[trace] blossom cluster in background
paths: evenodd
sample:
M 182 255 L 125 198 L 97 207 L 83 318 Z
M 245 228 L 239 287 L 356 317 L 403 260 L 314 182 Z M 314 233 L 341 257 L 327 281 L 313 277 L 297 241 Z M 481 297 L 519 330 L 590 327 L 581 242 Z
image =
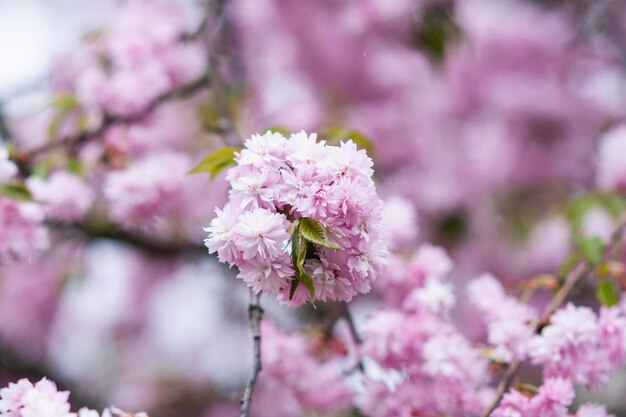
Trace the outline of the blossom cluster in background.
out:
M 0 390 L 0 414 L 4 417 L 97 417 L 125 416 L 147 417 L 146 413 L 130 414 L 119 411 L 113 407 L 105 409 L 102 414 L 87 408 L 82 408 L 76 413 L 70 412 L 70 405 L 68 401 L 70 392 L 64 391 L 58 391 L 54 383 L 44 378 L 33 385 L 29 380 L 23 379 L 11 384 L 7 387 Z

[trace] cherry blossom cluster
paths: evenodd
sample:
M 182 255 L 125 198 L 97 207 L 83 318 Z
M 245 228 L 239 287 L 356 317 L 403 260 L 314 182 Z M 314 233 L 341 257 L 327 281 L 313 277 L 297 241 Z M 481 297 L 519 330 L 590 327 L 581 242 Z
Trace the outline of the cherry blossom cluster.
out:
M 47 230 L 42 223 L 45 217 L 44 212 L 40 206 L 30 201 L 20 201 L 0 193 L 0 240 L 0 266 L 10 261 L 29 259 L 49 246 L 49 238 Z M 9 185 L 17 173 L 17 166 L 8 159 L 8 152 L 0 146 L 0 187 Z
M 75 50 L 65 58 L 63 66 L 56 70 L 54 82 L 60 87 L 76 92 L 79 101 L 97 114 L 102 111 L 108 114 L 125 115 L 140 111 L 152 100 L 177 86 L 199 77 L 206 68 L 207 56 L 202 44 L 193 39 L 184 43 L 180 37 L 197 29 L 191 26 L 183 8 L 168 1 L 132 0 L 127 2 L 112 22 L 102 31 L 87 38 L 83 48 Z
M 575 413 L 571 414 L 568 411 L 572 404 L 575 397 L 574 385 L 569 380 L 560 378 L 548 378 L 544 382 L 538 389 L 536 394 L 532 396 L 516 390 L 512 390 L 504 396 L 499 406 L 492 414 L 493 417 L 509 417 L 513 416 L 536 417 L 612 417 L 603 406 L 597 404 L 589 403 L 581 405 Z
M 562 378 L 573 384 L 583 385 L 592 388 L 606 384 L 612 373 L 626 362 L 626 315 L 623 306 L 602 307 L 598 314 L 588 307 L 575 306 L 572 302 L 554 312 L 550 317 L 548 325 L 543 328 L 540 334 L 536 334 L 535 329 L 539 315 L 534 309 L 505 294 L 500 282 L 490 275 L 484 275 L 470 282 L 468 289 L 469 299 L 481 312 L 487 328 L 487 339 L 492 348 L 492 355 L 502 361 L 527 360 L 542 367 L 544 378 Z
M 351 140 L 332 147 L 317 139 L 316 134 L 296 133 L 287 138 L 279 133 L 268 132 L 262 135 L 254 135 L 246 141 L 244 149 L 235 156 L 236 165 L 229 170 L 226 177 L 231 187 L 228 204 L 217 215 L 206 230 L 209 234 L 206 243 L 211 253 L 217 252 L 220 261 L 239 267 L 239 277 L 256 292 L 279 295 L 280 300 L 298 305 L 307 301 L 313 292 L 304 285 L 297 287 L 294 293 L 291 287 L 296 273 L 308 275 L 311 279 L 316 299 L 349 301 L 356 293 L 367 293 L 386 259 L 387 250 L 383 239 L 381 215 L 382 202 L 378 196 L 372 178 L 372 162 L 364 150 L 359 150 Z M 295 238 L 299 240 L 298 230 L 314 245 L 304 242 L 309 247 L 302 265 L 298 266 L 297 255 L 293 250 Z M 314 238 L 304 230 L 306 224 L 313 229 Z
M 94 192 L 83 178 L 70 172 L 63 170 L 57 170 L 52 173 L 45 179 L 34 176 L 27 179 L 26 184 L 34 199 L 41 204 L 47 218 L 69 222 L 82 218 L 89 211 L 95 199 Z
M 184 174 L 193 166 L 190 157 L 182 153 L 170 152 L 162 152 L 151 154 L 137 160 L 126 168 L 111 172 L 107 177 L 104 186 L 104 193 L 111 207 L 111 216 L 120 223 L 126 225 L 141 225 L 150 224 L 157 217 L 173 218 L 177 210 L 182 211 L 181 204 L 186 204 L 188 200 L 184 198 L 186 190 L 183 184 L 187 179 Z
M 626 191 L 626 125 L 621 125 L 614 128 L 603 136 L 600 145 L 597 159 L 598 165 L 597 184 L 601 189 L 609 190 Z
M 357 404 L 368 415 L 376 417 L 388 417 L 402 415 L 441 415 L 458 416 L 479 414 L 493 396 L 493 390 L 489 386 L 488 359 L 482 354 L 482 350 L 456 328 L 450 314 L 457 301 L 452 285 L 445 278 L 453 265 L 442 249 L 426 244 L 405 260 L 405 266 L 401 272 L 395 271 L 393 285 L 406 290 L 388 299 L 388 306 L 373 314 L 366 321 L 361 352 L 366 360 L 364 388 L 357 397 Z M 401 260 L 396 260 L 393 270 Z
M 261 327 L 264 340 L 262 352 L 262 361 L 264 369 L 259 380 L 259 390 L 253 404 L 253 414 L 286 417 L 314 414 L 329 415 L 337 415 L 350 409 L 354 399 L 354 392 L 343 372 L 345 362 L 342 351 L 334 352 L 320 335 L 309 337 L 301 333 L 285 333 L 266 320 Z M 276 393 L 281 393 L 281 400 L 276 402 Z
M 529 355 L 532 362 L 543 366 L 544 378 L 563 378 L 575 384 L 585 385 L 591 388 L 607 384 L 612 373 L 626 362 L 626 315 L 622 306 L 601 307 L 599 317 L 591 308 L 576 306 L 571 303 L 553 314 L 550 319 L 550 325 L 543 329 L 540 335 L 533 336 L 529 343 L 530 348 Z
M 144 413 L 130 414 L 112 407 L 105 409 L 101 414 L 94 410 L 82 408 L 77 412 L 70 412 L 69 391 L 58 391 L 55 383 L 45 378 L 34 384 L 27 379 L 22 379 L 15 383 L 10 383 L 8 387 L 0 389 L 0 417 L 111 417 L 115 416 L 122 417 L 149 417 Z
M 377 284 L 376 291 L 391 290 L 378 310 L 370 313 L 363 322 L 362 345 L 339 349 L 333 360 L 337 369 L 349 369 L 353 356 L 349 351 L 355 349 L 362 366 L 358 377 L 346 371 L 343 379 L 352 392 L 352 401 L 366 416 L 389 417 L 401 415 L 444 415 L 456 417 L 481 414 L 495 398 L 493 371 L 504 364 L 540 365 L 544 379 L 538 388 L 528 384 L 517 385 L 506 394 L 493 413 L 494 417 L 592 417 L 609 417 L 604 406 L 590 403 L 580 405 L 575 413 L 571 411 L 576 386 L 595 388 L 603 385 L 626 362 L 626 305 L 602 307 L 597 315 L 592 309 L 569 304 L 555 311 L 541 330 L 537 331 L 540 312 L 536 306 L 525 304 L 507 293 L 499 280 L 490 274 L 482 274 L 468 283 L 466 291 L 470 305 L 463 307 L 484 323 L 474 323 L 474 329 L 453 319 L 453 310 L 458 309 L 456 291 L 448 279 L 453 266 L 444 249 L 425 243 L 410 255 L 394 256 L 386 272 L 388 288 Z M 296 387 L 301 383 L 317 386 L 307 381 L 312 370 L 305 370 L 307 343 L 309 351 L 317 345 L 314 341 L 293 335 L 288 339 L 269 325 L 263 329 L 264 344 L 263 361 L 270 385 L 289 382 Z M 306 394 L 294 394 L 289 407 L 275 409 L 265 402 L 265 394 L 260 395 L 263 409 L 271 415 L 297 416 L 303 409 L 322 411 L 306 406 L 312 402 Z M 327 382 L 329 387 L 340 383 L 340 379 Z M 345 393 L 345 388 L 334 388 L 334 393 Z M 290 340 L 290 349 L 285 348 L 285 340 Z M 331 394 L 324 394 L 320 398 L 332 398 Z

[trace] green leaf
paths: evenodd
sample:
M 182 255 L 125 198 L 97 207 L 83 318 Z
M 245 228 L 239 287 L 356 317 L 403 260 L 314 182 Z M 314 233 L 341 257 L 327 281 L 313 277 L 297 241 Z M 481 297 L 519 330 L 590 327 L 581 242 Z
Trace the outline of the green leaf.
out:
M 291 283 L 289 298 L 289 300 L 292 300 L 296 290 L 300 282 L 298 279 L 293 279 Z
M 67 169 L 68 171 L 77 175 L 82 175 L 84 171 L 84 168 L 80 160 L 76 158 L 70 158 L 67 162 Z
M 351 139 L 356 144 L 359 149 L 363 149 L 371 157 L 375 156 L 375 150 L 372 141 L 365 136 L 361 131 L 345 129 L 338 127 L 329 127 L 320 133 L 320 137 L 325 140 L 331 145 L 338 145 L 340 141 Z
M 454 20 L 454 13 L 450 6 L 437 4 L 427 8 L 422 12 L 420 21 L 415 26 L 413 35 L 416 45 L 431 55 L 431 57 L 437 61 L 441 61 L 445 56 L 446 51 L 450 44 L 460 38 L 461 32 L 460 28 Z
M 292 132 L 287 128 L 282 126 L 274 126 L 267 129 L 261 130 L 264 132 L 271 131 L 269 132 L 279 133 L 286 137 L 290 136 Z
M 578 253 L 571 253 L 565 260 L 561 265 L 559 268 L 559 276 L 563 278 L 567 276 L 572 269 L 577 264 L 580 259 L 580 254 Z
M 60 127 L 65 120 L 72 112 L 74 110 L 80 107 L 80 103 L 76 97 L 70 94 L 63 94 L 54 98 L 51 104 L 51 106 L 57 110 L 48 127 L 48 136 L 49 140 L 53 140 L 57 138 Z
M 312 243 L 329 248 L 337 250 L 341 249 L 340 247 L 334 244 L 328 240 L 328 232 L 324 226 L 319 222 L 311 218 L 301 218 L 299 225 L 300 232 L 305 239 Z
M 195 168 L 188 172 L 188 174 L 205 173 L 209 173 L 212 180 L 222 171 L 235 164 L 235 153 L 240 151 L 242 148 L 232 147 L 224 147 L 206 156 Z
M 299 284 L 300 283 L 304 284 L 309 291 L 312 305 L 314 305 L 315 299 L 315 292 L 313 280 L 304 270 L 304 263 L 306 258 L 308 243 L 304 238 L 301 232 L 300 223 L 295 228 L 292 237 L 292 254 L 293 266 L 295 273 L 295 280 L 292 282 L 290 290 L 290 301 L 293 297 L 296 289 Z
M 586 194 L 569 202 L 567 208 L 566 206 L 565 214 L 571 225 L 574 235 L 580 235 L 583 221 L 588 212 L 595 204 L 592 194 Z
M 69 94 L 58 94 L 53 100 L 51 104 L 54 107 L 58 109 L 72 109 L 76 108 L 80 106 L 80 102 L 78 100 L 75 95 Z
M 601 206 L 610 213 L 613 217 L 617 218 L 623 213 L 626 208 L 626 201 L 622 195 L 614 193 L 610 193 L 598 193 L 597 198 L 598 201 Z
M 33 199 L 32 195 L 23 183 L 19 182 L 11 182 L 4 184 L 0 184 L 0 194 L 15 200 L 24 201 L 32 201 Z
M 596 296 L 599 302 L 605 306 L 609 307 L 615 305 L 619 302 L 620 298 L 620 294 L 616 284 L 612 280 L 608 279 L 603 279 L 599 281 L 599 283 L 596 292 Z
M 315 305 L 315 291 L 312 277 L 302 270 L 296 270 L 295 276 L 296 276 L 297 281 L 298 281 L 305 285 L 305 286 L 309 291 L 310 296 L 311 300 L 311 304 Z
M 294 269 L 299 270 L 303 269 L 304 263 L 306 257 L 307 247 L 307 243 L 302 236 L 301 232 L 300 223 L 295 228 L 292 237 L 292 256 L 294 263 Z
M 579 241 L 579 246 L 585 260 L 592 265 L 597 265 L 602 261 L 603 257 L 604 246 L 602 241 L 598 236 L 593 236 L 593 237 L 581 239 Z
M 52 159 L 49 157 L 43 159 L 36 164 L 33 169 L 33 175 L 34 175 L 41 178 L 46 178 L 51 170 L 53 169 L 53 164 Z

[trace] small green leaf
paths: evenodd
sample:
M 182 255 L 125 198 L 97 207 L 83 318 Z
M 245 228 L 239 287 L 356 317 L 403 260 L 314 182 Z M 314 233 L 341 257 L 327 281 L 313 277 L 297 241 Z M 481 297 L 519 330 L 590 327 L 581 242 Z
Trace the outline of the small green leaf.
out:
M 41 178 L 46 178 L 51 170 L 53 169 L 53 164 L 52 159 L 48 157 L 43 159 L 37 163 L 33 169 L 33 175 L 34 175 Z
M 295 273 L 295 280 L 292 282 L 290 290 L 290 301 L 293 297 L 296 289 L 299 284 L 300 283 L 304 284 L 309 291 L 311 299 L 311 302 L 314 306 L 315 298 L 315 291 L 312 278 L 304 271 L 304 263 L 306 258 L 308 243 L 304 238 L 301 231 L 300 224 L 295 227 L 292 237 L 292 254 L 293 266 Z
M 75 95 L 69 94 L 58 94 L 52 101 L 51 105 L 58 109 L 72 109 L 76 108 L 80 106 L 80 102 L 78 100 Z
M 356 144 L 359 149 L 363 149 L 370 157 L 374 157 L 375 151 L 374 146 L 371 140 L 366 137 L 361 131 L 345 129 L 338 127 L 330 127 L 320 133 L 320 137 L 326 140 L 331 145 L 338 145 L 341 140 L 346 141 L 350 139 Z
M 623 213 L 626 206 L 626 201 L 622 195 L 614 193 L 600 193 L 597 195 L 597 199 L 601 206 L 610 213 L 613 217 L 617 218 Z
M 301 218 L 299 225 L 300 232 L 305 239 L 312 243 L 329 248 L 337 250 L 341 248 L 328 240 L 328 233 L 325 227 L 319 222 L 311 218 Z
M 14 200 L 25 201 L 32 201 L 33 199 L 32 195 L 23 183 L 19 182 L 10 182 L 5 184 L 0 184 L 0 194 L 1 194 Z
M 54 98 L 51 104 L 51 106 L 57 110 L 56 114 L 53 117 L 48 127 L 48 138 L 52 140 L 56 139 L 60 128 L 65 119 L 72 113 L 72 111 L 80 107 L 80 103 L 76 97 L 70 94 L 63 94 Z
M 296 290 L 300 282 L 298 279 L 293 279 L 291 283 L 289 298 L 289 300 L 292 300 L 294 296 Z
M 599 283 L 596 292 L 596 296 L 599 302 L 605 306 L 609 307 L 615 305 L 619 302 L 620 298 L 620 294 L 616 284 L 612 280 L 608 279 L 603 279 L 599 281 Z
M 579 246 L 584 257 L 587 262 L 593 265 L 597 265 L 601 262 L 603 258 L 603 254 L 604 246 L 602 241 L 598 236 L 593 236 L 593 237 L 581 239 L 579 241 Z
M 261 131 L 265 132 L 270 131 L 270 132 L 279 133 L 284 136 L 286 137 L 290 136 L 292 132 L 287 128 L 282 126 L 274 126 L 269 128 Z
M 311 300 L 311 304 L 315 305 L 315 291 L 312 277 L 302 270 L 296 270 L 295 276 L 298 281 L 305 285 L 305 286 L 309 291 L 310 296 Z
M 76 158 L 70 158 L 67 162 L 67 169 L 68 171 L 77 175 L 82 175 L 84 171 L 84 168 L 80 160 Z
M 188 174 L 205 173 L 209 173 L 212 180 L 222 171 L 235 164 L 235 153 L 240 151 L 242 149 L 235 147 L 224 147 L 206 156 L 195 168 L 188 172 Z
M 572 269 L 578 262 L 580 259 L 580 254 L 575 252 L 571 254 L 570 254 L 561 265 L 559 268 L 559 276 L 562 277 L 566 277 Z
M 301 232 L 300 223 L 295 228 L 292 237 L 292 256 L 294 263 L 294 270 L 303 270 L 304 262 L 306 258 L 307 247 L 307 243 L 304 239 Z
M 590 194 L 585 194 L 569 202 L 565 210 L 565 214 L 571 225 L 573 233 L 576 236 L 580 235 L 584 219 L 587 214 L 595 205 L 594 197 Z
M 438 4 L 427 8 L 423 11 L 420 21 L 415 25 L 414 32 L 414 38 L 416 45 L 428 53 L 437 61 L 441 61 L 445 56 L 447 49 L 452 43 L 460 38 L 461 32 L 460 28 L 454 20 L 454 12 L 449 6 Z

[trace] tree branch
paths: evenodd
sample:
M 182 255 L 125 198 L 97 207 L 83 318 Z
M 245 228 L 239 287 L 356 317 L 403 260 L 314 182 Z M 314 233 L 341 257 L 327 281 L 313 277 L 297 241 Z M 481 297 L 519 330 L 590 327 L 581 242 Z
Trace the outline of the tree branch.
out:
M 0 140 L 8 141 L 10 139 L 11 135 L 4 113 L 4 103 L 0 102 Z
M 228 98 L 227 93 L 226 85 L 220 73 L 220 55 L 217 51 L 221 50 L 220 45 L 228 34 L 223 30 L 228 27 L 227 4 L 225 0 L 208 0 L 207 5 L 207 16 L 212 17 L 211 27 L 215 28 L 212 32 L 207 34 L 208 60 L 207 69 L 213 81 L 215 103 L 218 115 L 217 126 L 222 133 L 225 143 L 230 146 L 237 146 L 241 144 L 241 140 L 234 125 Z
M 78 147 L 105 134 L 111 127 L 121 125 L 127 125 L 139 122 L 164 103 L 178 99 L 189 97 L 204 88 L 210 85 L 211 79 L 205 74 L 199 78 L 174 90 L 170 91 L 158 96 L 147 104 L 144 108 L 137 112 L 127 115 L 105 115 L 101 123 L 97 128 L 83 132 L 76 136 L 44 145 L 28 151 L 19 152 L 15 162 L 19 164 L 23 167 L 31 163 L 34 158 L 63 146 Z M 22 176 L 26 176 L 31 171 L 28 169 L 22 169 Z
M 188 33 L 184 33 L 179 36 L 179 41 L 184 43 L 194 41 L 201 37 L 201 36 L 206 30 L 208 26 L 208 18 L 204 17 L 197 28 L 193 31 Z
M 205 256 L 207 253 L 207 248 L 203 245 L 186 242 L 178 242 L 162 241 L 153 237 L 147 236 L 140 233 L 133 233 L 111 224 L 100 226 L 87 223 L 66 223 L 54 221 L 49 221 L 45 223 L 51 229 L 63 232 L 63 231 L 75 234 L 82 238 L 93 239 L 110 239 L 131 245 L 149 254 L 157 256 L 176 256 L 184 254 L 199 255 Z
M 550 317 L 565 301 L 571 293 L 575 286 L 590 273 L 594 270 L 594 266 L 585 261 L 581 261 L 569 272 L 563 285 L 557 292 L 548 304 L 544 310 L 539 321 L 534 330 L 539 333 L 548 321 Z M 497 387 L 495 398 L 479 417 L 489 417 L 493 411 L 497 408 L 503 396 L 510 386 L 518 371 L 521 365 L 520 360 L 515 360 L 509 366 L 504 376 Z M 626 213 L 619 222 L 617 227 L 612 234 L 604 253 L 609 255 L 612 250 L 620 241 L 626 229 Z
M 253 364 L 241 401 L 241 406 L 240 417 L 248 417 L 250 412 L 250 408 L 253 394 L 259 374 L 262 370 L 261 353 L 261 337 L 260 326 L 263 314 L 263 311 L 260 305 L 260 293 L 255 293 L 250 289 L 250 303 L 248 308 L 250 325 L 253 338 Z
M 346 303 L 343 309 L 342 315 L 346 321 L 351 336 L 354 342 L 356 349 L 356 354 L 357 358 L 356 367 L 362 374 L 365 370 L 364 365 L 359 352 L 359 347 L 363 342 L 358 332 L 353 318 Z

